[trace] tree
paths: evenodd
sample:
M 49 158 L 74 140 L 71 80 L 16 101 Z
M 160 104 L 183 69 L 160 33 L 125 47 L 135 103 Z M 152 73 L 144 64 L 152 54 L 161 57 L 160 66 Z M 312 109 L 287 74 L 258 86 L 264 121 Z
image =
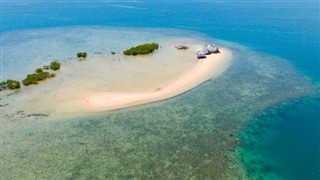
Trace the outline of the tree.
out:
M 82 57 L 82 53 L 80 51 L 78 54 L 77 52 L 77 57 L 80 58 Z
M 145 44 L 139 45 L 135 47 L 133 47 L 123 52 L 124 55 L 133 55 L 146 54 L 152 53 L 154 50 L 159 48 L 159 44 L 155 43 L 149 43 Z
M 60 63 L 56 62 L 51 62 L 50 67 L 50 69 L 55 70 L 59 70 L 60 68 Z
M 85 52 L 78 52 L 77 55 L 78 58 L 86 58 L 87 57 L 87 53 Z
M 46 72 L 39 72 L 41 73 L 33 74 L 28 74 L 26 78 L 23 80 L 22 81 L 23 85 L 27 86 L 33 84 L 38 84 L 38 81 L 41 81 L 46 79 L 50 77 L 50 73 Z
M 18 89 L 22 86 L 20 86 L 20 82 L 15 80 L 8 79 L 6 82 L 6 84 L 7 84 L 9 89 L 13 90 L 14 89 Z
M 43 69 L 42 68 L 38 68 L 34 71 L 37 73 L 39 73 L 43 72 Z
M 7 84 L 5 83 L 7 82 L 3 81 L 1 83 L 0 81 L 0 86 L 3 86 Z

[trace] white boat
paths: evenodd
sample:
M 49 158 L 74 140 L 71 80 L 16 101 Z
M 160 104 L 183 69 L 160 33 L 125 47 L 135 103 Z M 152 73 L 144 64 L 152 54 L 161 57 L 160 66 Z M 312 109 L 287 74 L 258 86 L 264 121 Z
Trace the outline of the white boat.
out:
M 206 50 L 210 53 L 219 53 L 219 51 L 218 47 L 214 44 L 205 44 L 204 46 L 204 50 Z

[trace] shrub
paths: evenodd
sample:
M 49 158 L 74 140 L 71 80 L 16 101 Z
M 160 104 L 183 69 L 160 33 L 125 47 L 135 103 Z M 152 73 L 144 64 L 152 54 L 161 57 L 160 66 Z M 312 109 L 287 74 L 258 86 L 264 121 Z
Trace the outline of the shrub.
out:
M 42 68 L 38 68 L 34 71 L 37 73 L 39 73 L 43 72 L 43 69 Z
M 5 81 L 1 82 L 0 83 L 0 91 L 7 89 L 8 86 L 7 85 Z
M 152 53 L 154 50 L 159 48 L 159 44 L 153 43 L 149 43 L 145 44 L 139 45 L 135 47 L 133 47 L 123 52 L 124 55 L 130 55 L 147 54 Z
M 38 74 L 36 74 L 35 78 L 39 81 L 45 80 L 45 79 L 49 77 L 49 73 L 47 72 L 42 72 Z
M 50 67 L 50 69 L 55 70 L 59 70 L 60 68 L 60 63 L 56 62 L 51 62 Z
M 33 84 L 38 84 L 38 81 L 35 79 L 27 78 L 23 80 L 22 79 L 22 83 L 25 87 L 26 86 Z
M 14 89 L 19 89 L 20 87 L 20 82 L 15 80 L 10 80 L 10 79 L 6 81 L 6 85 L 7 84 L 9 89 L 13 90 Z
M 2 82 L 0 82 L 0 86 L 2 86 L 6 85 L 6 82 L 4 81 Z
M 46 80 L 45 79 L 50 77 L 50 74 L 47 72 L 39 72 L 41 73 L 33 74 L 28 74 L 26 78 L 23 80 L 22 81 L 23 85 L 27 86 L 33 84 L 38 84 L 38 81 Z
M 51 73 L 50 76 L 52 78 L 56 76 L 56 74 L 55 73 Z
M 85 52 L 78 52 L 77 55 L 78 58 L 86 58 L 87 57 L 87 53 Z
M 48 70 L 50 69 L 50 66 L 43 66 L 43 69 Z

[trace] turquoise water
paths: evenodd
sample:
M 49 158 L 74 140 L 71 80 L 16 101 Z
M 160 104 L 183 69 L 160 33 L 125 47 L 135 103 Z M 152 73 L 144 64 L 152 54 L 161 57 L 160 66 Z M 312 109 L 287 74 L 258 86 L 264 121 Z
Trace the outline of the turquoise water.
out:
M 300 100 L 282 104 L 267 111 L 253 123 L 243 132 L 242 136 L 245 140 L 244 142 L 245 150 L 240 153 L 243 160 L 249 168 L 249 172 L 251 176 L 259 179 L 259 177 L 270 177 L 270 179 L 274 179 L 276 173 L 277 178 L 286 179 L 318 179 L 320 171 L 319 172 L 320 160 L 320 147 L 319 143 L 320 141 L 319 130 L 320 126 L 319 119 L 320 115 L 318 102 L 320 97 L 313 97 L 311 98 L 305 98 Z
M 253 54 L 226 42 L 221 42 L 237 51 L 243 62 L 247 58 L 251 64 L 257 63 L 252 68 L 268 68 L 261 71 L 269 73 L 278 66 L 277 75 L 286 72 L 283 79 L 265 78 L 268 76 L 259 76 L 245 67 L 245 63 L 240 64 L 239 69 L 232 68 L 221 79 L 205 85 L 175 100 L 152 105 L 151 109 L 138 108 L 121 115 L 103 114 L 96 118 L 80 117 L 73 121 L 60 121 L 68 123 L 43 123 L 22 127 L 15 131 L 11 131 L 4 135 L 4 142 L 14 141 L 23 148 L 18 149 L 5 144 L 5 150 L 12 150 L 12 154 L 8 153 L 8 157 L 22 156 L 19 162 L 35 159 L 33 167 L 40 168 L 47 162 L 35 157 L 25 157 L 31 152 L 30 145 L 40 146 L 37 152 L 55 147 L 58 154 L 65 152 L 62 147 L 69 148 L 75 155 L 67 154 L 53 163 L 52 167 L 43 167 L 52 170 L 52 175 L 64 163 L 63 158 L 72 157 L 69 171 L 85 177 L 92 175 L 89 171 L 80 172 L 82 164 L 94 165 L 94 162 L 104 163 L 99 158 L 106 144 L 110 143 L 114 146 L 107 152 L 111 153 L 126 146 L 128 151 L 120 153 L 123 158 L 112 155 L 105 155 L 112 163 L 109 170 L 116 171 L 115 177 L 128 178 L 138 174 L 142 177 L 157 177 L 157 173 L 166 173 L 172 177 L 182 177 L 180 173 L 193 172 L 196 177 L 212 177 L 227 165 L 223 158 L 228 150 L 232 149 L 240 143 L 229 140 L 230 132 L 237 131 L 249 123 L 248 128 L 241 134 L 243 145 L 240 151 L 241 157 L 251 178 L 280 179 L 320 179 L 319 154 L 319 97 L 313 97 L 291 102 L 289 101 L 305 94 L 292 88 L 301 82 L 303 88 L 311 86 L 300 78 L 308 77 L 315 85 L 320 81 L 319 54 L 320 45 L 319 22 L 319 2 L 196 2 L 159 2 L 145 1 L 123 2 L 80 1 L 74 2 L 36 1 L 3 1 L 1 10 L 2 14 L 1 35 L 14 31 L 65 26 L 97 26 L 177 28 L 200 32 L 210 37 L 226 40 L 244 45 L 259 53 Z M 80 134 L 88 143 L 98 141 L 92 149 L 79 148 L 79 152 L 69 141 Z M 145 149 L 136 141 L 128 147 L 124 142 L 130 142 L 130 136 L 137 138 L 150 138 L 154 140 Z M 214 167 L 213 160 L 220 163 L 216 172 L 204 168 L 207 163 Z M 82 155 L 83 151 L 96 151 L 97 156 L 93 159 Z M 122 163 L 130 157 L 136 158 L 131 162 L 144 167 L 135 169 L 133 164 Z M 17 46 L 21 40 L 18 36 L 11 36 L 9 41 Z M 282 65 L 282 61 L 291 63 L 301 73 L 293 73 L 289 65 Z M 111 125 L 116 128 L 111 130 L 111 134 L 104 134 L 103 128 Z M 94 132 L 100 133 L 106 142 L 95 140 Z M 154 174 L 143 175 L 141 168 L 150 168 Z M 120 137 L 124 144 L 118 146 L 110 141 Z M 218 153 L 210 162 L 205 161 L 212 151 Z M 155 153 L 157 148 L 160 156 L 150 155 L 143 156 L 145 152 Z M 23 138 L 27 133 L 30 137 L 26 140 L 32 144 L 23 143 Z M 55 158 L 54 154 L 43 155 L 47 161 L 51 158 Z M 288 103 L 284 105 L 269 107 L 284 101 Z M 12 170 L 25 175 L 22 168 Z M 185 139 L 177 138 L 192 131 Z M 254 85 L 263 80 L 266 84 Z M 231 145 L 224 149 L 223 143 Z M 81 148 L 83 142 L 76 141 Z M 222 92 L 232 86 L 229 92 Z M 149 162 L 149 165 L 143 165 L 143 161 Z M 241 80 L 236 72 L 243 75 Z M 221 88 L 216 88 L 215 83 L 219 84 Z M 267 111 L 260 116 L 262 109 Z M 102 121 L 106 119 L 116 119 L 111 121 Z M 186 155 L 193 157 L 185 160 Z M 167 166 L 170 170 L 160 169 Z M 154 161 L 160 161 L 156 167 Z M 172 132 L 181 128 L 176 134 Z M 199 90 L 201 95 L 195 96 Z M 62 131 L 54 131 L 60 127 Z M 127 173 L 126 168 L 133 171 Z M 263 66 L 263 60 L 268 62 Z M 225 128 L 227 133 L 221 133 Z M 137 154 L 143 157 L 139 160 Z M 172 162 L 178 162 L 176 167 Z M 200 158 L 200 154 L 207 155 Z M 184 176 L 191 177 L 191 173 Z M 146 113 L 143 117 L 140 112 Z M 140 128 L 143 134 L 139 134 Z M 258 161 L 257 165 L 251 165 Z M 221 124 L 224 119 L 225 125 Z M 216 139 L 211 137 L 221 137 Z

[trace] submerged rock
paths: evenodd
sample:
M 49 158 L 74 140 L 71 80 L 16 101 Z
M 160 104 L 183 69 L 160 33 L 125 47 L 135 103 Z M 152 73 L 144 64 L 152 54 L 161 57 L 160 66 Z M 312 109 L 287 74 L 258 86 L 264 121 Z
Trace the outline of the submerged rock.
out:
M 46 114 L 42 114 L 38 113 L 40 114 L 28 114 L 27 117 L 33 117 L 31 116 L 36 117 L 46 117 L 50 116 Z

